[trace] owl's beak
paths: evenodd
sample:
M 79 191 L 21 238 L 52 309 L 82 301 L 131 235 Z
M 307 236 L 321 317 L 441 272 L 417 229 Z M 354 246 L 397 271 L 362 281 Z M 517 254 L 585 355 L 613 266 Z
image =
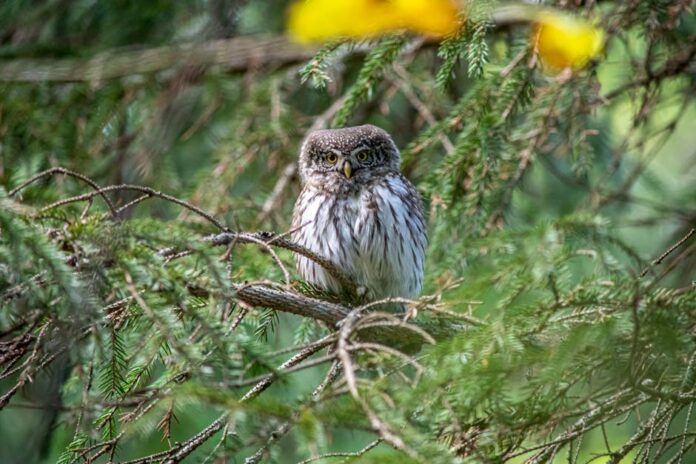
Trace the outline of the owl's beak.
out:
M 343 166 L 343 172 L 346 178 L 350 179 L 352 174 L 352 167 L 349 161 L 344 161 Z

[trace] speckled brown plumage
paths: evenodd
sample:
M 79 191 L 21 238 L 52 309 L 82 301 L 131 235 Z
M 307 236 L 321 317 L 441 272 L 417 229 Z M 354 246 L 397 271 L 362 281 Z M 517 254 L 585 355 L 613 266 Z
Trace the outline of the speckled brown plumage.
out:
M 421 200 L 413 185 L 399 172 L 399 152 L 388 133 L 372 124 L 348 128 L 316 131 L 309 134 L 302 146 L 299 163 L 303 189 L 295 205 L 293 219 L 294 241 L 330 259 L 338 265 L 364 289 L 369 300 L 391 297 L 413 298 L 419 294 L 422 288 L 425 253 L 427 238 Z M 342 291 L 341 285 L 320 266 L 300 255 L 297 259 L 298 270 L 305 280 L 323 289 L 338 292 Z

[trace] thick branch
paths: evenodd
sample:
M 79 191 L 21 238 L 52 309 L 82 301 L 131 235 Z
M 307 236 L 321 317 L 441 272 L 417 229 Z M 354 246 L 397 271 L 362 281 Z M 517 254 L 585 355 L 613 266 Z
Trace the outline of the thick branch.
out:
M 247 305 L 255 307 L 264 307 L 321 321 L 335 327 L 349 315 L 354 308 L 310 297 L 290 291 L 278 289 L 262 284 L 236 285 L 238 300 Z M 393 322 L 388 321 L 376 322 L 359 329 L 360 334 L 359 338 L 368 341 L 376 341 L 408 353 L 416 352 L 420 349 L 424 342 L 447 338 L 454 334 L 468 329 L 470 325 L 461 321 L 446 317 L 440 317 L 419 321 L 413 320 L 404 322 L 392 315 Z M 372 303 L 361 307 L 366 310 L 371 309 Z
M 254 307 L 265 307 L 322 321 L 333 326 L 349 314 L 351 309 L 348 307 L 288 291 L 284 291 L 260 284 L 252 284 L 250 285 L 238 285 L 237 290 L 237 298 L 242 302 Z
M 89 59 L 20 59 L 0 61 L 0 81 L 99 81 L 131 75 L 156 72 L 183 65 L 206 66 L 217 65 L 227 71 L 238 71 L 266 66 L 291 64 L 301 62 L 312 57 L 315 51 L 289 42 L 283 37 L 243 37 L 199 43 L 191 43 L 138 50 L 114 50 L 103 52 Z

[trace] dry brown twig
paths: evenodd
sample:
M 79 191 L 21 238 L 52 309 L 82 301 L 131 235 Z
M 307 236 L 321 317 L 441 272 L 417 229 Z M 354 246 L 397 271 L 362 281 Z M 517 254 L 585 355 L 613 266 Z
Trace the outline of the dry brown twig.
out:
M 234 241 L 242 244 L 249 243 L 263 244 L 286 249 L 300 255 L 304 256 L 322 266 L 335 278 L 336 278 L 347 291 L 352 294 L 356 293 L 356 286 L 350 277 L 331 261 L 316 253 L 289 240 L 282 238 L 282 235 L 278 235 L 266 232 L 250 233 L 246 232 L 227 232 L 211 236 L 204 239 L 207 243 L 216 246 L 227 245 Z M 165 252 L 159 252 L 164 256 L 172 252 L 169 249 Z
M 184 442 L 176 444 L 167 450 L 129 461 L 124 462 L 123 464 L 143 464 L 160 461 L 172 464 L 180 462 L 192 453 L 224 427 L 226 427 L 228 422 L 228 413 L 223 413 L 200 432 Z M 259 381 L 240 399 L 240 403 L 248 402 L 256 397 L 271 385 L 279 376 L 273 375 L 265 377 Z M 323 348 L 326 345 L 317 345 L 303 351 L 295 355 L 279 366 L 278 370 L 287 370 L 298 365 L 302 361 L 308 358 Z M 250 462 L 259 462 L 257 461 L 247 461 Z
M 202 217 L 222 231 L 228 231 L 228 228 L 208 213 L 196 206 L 178 198 L 150 188 L 136 185 L 121 184 L 123 185 L 114 185 L 101 188 L 95 191 L 61 200 L 55 202 L 41 208 L 40 212 L 44 212 L 73 203 L 87 201 L 97 195 L 102 195 L 107 192 L 120 191 L 133 191 L 143 193 L 151 197 L 156 197 L 174 203 L 191 211 Z
M 696 232 L 696 228 L 691 228 L 686 235 L 679 240 L 658 257 L 652 261 L 648 267 L 647 267 L 641 272 L 640 277 L 644 277 L 650 270 L 652 268 L 660 264 L 671 254 L 677 249 L 689 240 Z
M 289 431 L 291 427 L 300 417 L 299 411 L 296 411 L 290 420 L 282 423 L 270 434 L 266 442 L 252 455 L 245 459 L 245 464 L 258 464 L 270 446 L 279 440 Z M 314 390 L 310 396 L 310 403 L 314 404 L 319 402 L 323 393 L 336 379 L 339 371 L 337 361 L 334 361 L 328 371 L 324 378 Z
M 343 457 L 350 458 L 357 458 L 362 456 L 369 451 L 381 443 L 383 439 L 378 439 L 371 442 L 364 447 L 358 451 L 354 452 L 342 452 L 328 453 L 324 454 L 314 457 L 306 459 L 297 463 L 298 464 L 307 464 L 321 460 L 329 458 Z
M 60 167 L 54 167 L 38 173 L 8 192 L 9 197 L 13 197 L 22 190 L 34 183 L 46 177 L 52 176 L 57 174 L 61 174 L 79 179 L 95 189 L 104 200 L 114 218 L 118 216 L 118 212 L 114 205 L 105 193 L 106 192 L 100 192 L 101 188 L 98 184 L 88 177 L 79 173 Z
M 420 457 L 416 450 L 407 445 L 396 433 L 392 431 L 388 424 L 377 415 L 369 403 L 359 392 L 357 384 L 355 367 L 350 352 L 352 347 L 349 341 L 355 330 L 355 328 L 365 310 L 365 306 L 354 309 L 345 319 L 341 321 L 338 340 L 336 347 L 336 351 L 341 364 L 348 389 L 351 395 L 361 407 L 367 417 L 371 427 L 384 441 L 396 449 L 400 450 L 415 460 L 419 460 Z

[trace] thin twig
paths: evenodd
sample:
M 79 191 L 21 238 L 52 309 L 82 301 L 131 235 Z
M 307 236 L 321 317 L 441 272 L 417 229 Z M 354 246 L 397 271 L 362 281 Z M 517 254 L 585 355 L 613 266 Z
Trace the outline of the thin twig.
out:
M 672 253 L 678 248 L 691 238 L 696 232 L 696 228 L 691 228 L 689 232 L 667 250 L 658 257 L 651 262 L 650 265 L 643 270 L 640 275 L 641 278 L 647 274 L 651 268 L 660 264 Z
M 281 238 L 276 234 L 265 232 L 254 233 L 240 232 L 226 232 L 206 237 L 204 240 L 214 246 L 218 246 L 227 245 L 234 241 L 241 243 L 257 243 L 262 242 L 266 244 L 285 249 L 301 255 L 320 265 L 346 289 L 354 295 L 356 292 L 356 285 L 348 275 L 338 266 L 330 260 L 292 241 Z
M 76 178 L 86 183 L 96 190 L 96 191 L 103 199 L 111 212 L 113 218 L 118 217 L 118 212 L 112 202 L 98 184 L 86 176 L 82 174 L 60 167 L 54 167 L 38 173 L 8 192 L 9 197 L 16 195 L 20 191 L 37 181 L 43 178 L 57 174 L 61 174 Z
M 307 464 L 321 460 L 329 458 L 344 457 L 360 457 L 381 443 L 383 441 L 381 438 L 373 441 L 360 450 L 356 452 L 338 452 L 322 454 L 322 455 L 306 459 L 297 463 L 298 464 Z
M 245 459 L 245 464 L 257 464 L 262 458 L 264 454 L 271 445 L 279 440 L 289 431 L 293 423 L 297 422 L 300 415 L 300 411 L 295 411 L 291 420 L 283 423 L 274 430 L 270 435 L 266 443 L 262 446 L 252 455 Z M 313 391 L 311 395 L 310 403 L 315 404 L 319 402 L 322 394 L 337 378 L 339 370 L 337 361 L 334 361 L 326 375 L 322 381 Z
M 334 335 L 330 335 L 323 338 L 315 344 L 309 346 L 290 358 L 278 367 L 277 373 L 278 371 L 280 373 L 297 365 L 302 361 L 313 355 L 333 342 L 335 337 Z M 256 397 L 270 386 L 272 382 L 280 376 L 274 372 L 259 382 L 244 395 L 240 400 L 240 402 L 247 401 Z
M 151 188 L 137 185 L 121 184 L 123 185 L 113 185 L 101 188 L 94 192 L 91 192 L 54 202 L 42 208 L 40 211 L 43 212 L 69 204 L 88 200 L 97 195 L 102 195 L 107 192 L 116 191 L 134 191 L 139 192 L 171 202 L 183 207 L 195 213 L 209 221 L 222 231 L 228 231 L 229 229 L 211 215 L 198 207 L 178 198 L 155 190 Z

